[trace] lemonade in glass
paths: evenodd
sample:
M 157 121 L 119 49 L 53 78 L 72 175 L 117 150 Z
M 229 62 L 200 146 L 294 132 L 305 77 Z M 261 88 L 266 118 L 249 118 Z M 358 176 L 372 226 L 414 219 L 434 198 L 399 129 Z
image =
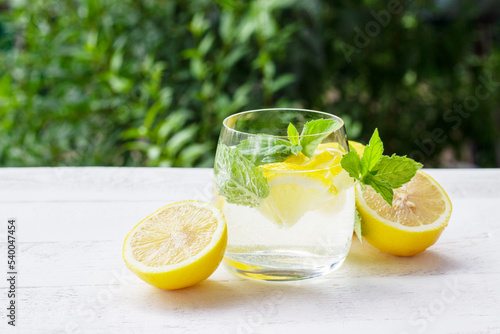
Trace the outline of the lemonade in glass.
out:
M 219 140 L 215 163 L 215 204 L 220 207 L 226 217 L 228 232 L 228 244 L 224 260 L 225 265 L 233 272 L 244 277 L 260 280 L 299 280 L 322 276 L 338 268 L 343 262 L 350 248 L 355 217 L 355 198 L 353 181 L 340 165 L 341 156 L 349 151 L 343 120 L 331 114 L 315 111 L 296 109 L 262 109 L 235 114 L 225 119 Z

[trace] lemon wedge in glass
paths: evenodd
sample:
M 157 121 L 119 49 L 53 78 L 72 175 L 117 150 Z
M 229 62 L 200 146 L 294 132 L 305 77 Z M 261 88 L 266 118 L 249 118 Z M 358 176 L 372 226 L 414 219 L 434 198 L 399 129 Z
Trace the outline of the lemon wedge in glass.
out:
M 295 164 L 283 162 L 285 163 L 274 163 L 261 166 L 270 186 L 270 194 L 262 203 L 259 208 L 259 211 L 270 220 L 282 228 L 289 228 L 296 224 L 306 212 L 316 209 L 336 196 L 338 192 L 331 180 L 325 177 L 323 171 L 309 171 L 303 167 Z

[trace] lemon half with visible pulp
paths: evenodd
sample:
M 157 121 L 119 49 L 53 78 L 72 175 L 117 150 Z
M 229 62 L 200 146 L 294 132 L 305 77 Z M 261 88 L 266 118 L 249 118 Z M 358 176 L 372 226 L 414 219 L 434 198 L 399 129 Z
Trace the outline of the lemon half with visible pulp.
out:
M 124 241 L 123 250 L 123 258 L 128 268 L 144 281 L 156 287 L 163 289 L 178 289 L 190 286 L 202 281 L 210 276 L 217 268 L 222 260 L 227 243 L 227 231 L 225 219 L 221 211 L 212 204 L 198 201 L 184 201 L 164 206 L 147 217 L 131 230 Z
M 362 233 L 365 240 L 375 247 L 389 254 L 401 256 L 411 256 L 423 251 L 435 243 L 448 223 L 452 210 L 452 204 L 446 193 L 436 181 L 422 171 L 418 171 L 412 180 L 400 188 L 394 190 L 394 197 L 392 207 L 377 193 L 370 187 L 363 192 L 358 184 L 356 191 L 356 204 L 362 220 Z

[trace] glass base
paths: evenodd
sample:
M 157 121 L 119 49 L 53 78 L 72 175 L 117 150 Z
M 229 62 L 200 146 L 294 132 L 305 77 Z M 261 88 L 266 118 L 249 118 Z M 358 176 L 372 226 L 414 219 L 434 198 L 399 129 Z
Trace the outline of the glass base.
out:
M 309 279 L 326 275 L 339 268 L 343 263 L 347 254 L 343 254 L 335 257 L 319 256 L 308 252 L 300 251 L 276 250 L 258 251 L 242 253 L 226 253 L 224 260 L 225 266 L 233 273 L 242 277 L 255 280 L 274 281 L 292 281 Z

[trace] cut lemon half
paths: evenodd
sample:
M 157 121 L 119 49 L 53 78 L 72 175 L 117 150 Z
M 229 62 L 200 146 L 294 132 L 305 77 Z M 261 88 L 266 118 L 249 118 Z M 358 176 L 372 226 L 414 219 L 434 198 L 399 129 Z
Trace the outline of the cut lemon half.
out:
M 123 258 L 128 268 L 144 281 L 158 288 L 171 290 L 187 287 L 202 281 L 210 276 L 216 269 L 222 260 L 227 243 L 227 236 L 226 223 L 222 212 L 216 207 L 208 203 L 197 201 L 185 201 L 167 205 L 148 216 L 132 229 L 125 239 L 123 247 Z
M 322 176 L 322 172 L 308 171 L 304 171 L 304 168 L 290 163 L 275 163 L 261 166 L 268 181 L 270 186 L 270 194 L 262 203 L 258 208 L 260 212 L 270 220 L 280 227 L 285 228 L 291 227 L 297 223 L 307 211 L 314 210 L 330 200 L 338 194 L 337 190 L 330 180 Z
M 379 194 L 369 187 L 363 192 L 358 184 L 356 191 L 356 204 L 361 217 L 363 237 L 373 246 L 389 254 L 401 256 L 411 256 L 423 251 L 435 243 L 448 223 L 452 210 L 452 205 L 446 193 L 436 181 L 422 171 L 418 171 L 412 180 L 400 188 L 394 190 L 394 197 L 392 207 L 387 204 Z

